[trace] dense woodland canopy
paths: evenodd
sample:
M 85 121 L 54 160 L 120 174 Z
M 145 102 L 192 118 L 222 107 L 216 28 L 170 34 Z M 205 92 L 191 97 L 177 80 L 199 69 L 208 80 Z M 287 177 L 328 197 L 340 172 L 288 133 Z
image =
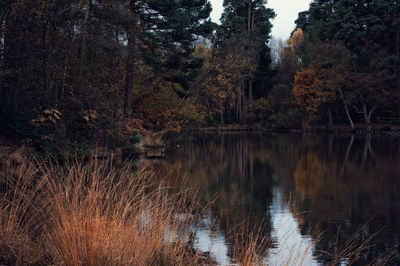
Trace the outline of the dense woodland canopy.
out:
M 308 11 L 300 13 L 296 21 L 297 27 L 304 32 L 304 41 L 295 50 L 301 64 L 301 68 L 295 76 L 293 92 L 299 103 L 307 108 L 310 113 L 328 114 L 331 127 L 334 121 L 340 122 L 347 120 L 349 125 L 354 129 L 354 121 L 363 122 L 367 125 L 366 130 L 371 131 L 371 122 L 379 122 L 379 118 L 399 119 L 400 111 L 400 63 L 399 59 L 400 43 L 400 2 L 395 0 L 317 0 L 312 2 Z
M 224 11 L 219 26 L 210 21 L 211 4 L 206 0 L 61 0 L 5 0 L 0 3 L 0 122 L 2 135 L 25 141 L 39 149 L 97 142 L 110 145 L 124 145 L 130 142 L 135 127 L 148 130 L 177 132 L 189 128 L 225 124 L 259 125 L 265 129 L 296 128 L 325 125 L 330 129 L 339 124 L 355 129 L 358 123 L 364 123 L 368 132 L 374 123 L 398 123 L 400 119 L 400 3 L 396 0 L 314 0 L 308 11 L 300 12 L 291 38 L 287 41 L 271 40 L 271 21 L 275 16 L 274 11 L 266 7 L 266 0 L 223 0 Z

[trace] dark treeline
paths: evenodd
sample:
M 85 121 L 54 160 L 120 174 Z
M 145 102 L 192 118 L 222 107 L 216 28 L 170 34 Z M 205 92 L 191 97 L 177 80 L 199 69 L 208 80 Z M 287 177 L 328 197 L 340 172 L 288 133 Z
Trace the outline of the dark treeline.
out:
M 213 25 L 210 21 L 211 4 L 206 0 L 174 1 L 151 0 L 147 1 L 107 0 L 32 1 L 28 0 L 7 0 L 0 3 L 0 95 L 0 121 L 2 133 L 9 136 L 32 141 L 34 145 L 45 146 L 51 143 L 57 145 L 88 142 L 101 139 L 113 142 L 118 136 L 123 128 L 129 131 L 132 127 L 122 127 L 121 121 L 127 121 L 133 117 L 150 116 L 150 121 L 161 121 L 164 127 L 168 120 L 176 101 L 182 98 L 189 89 L 189 81 L 194 77 L 194 71 L 201 66 L 201 61 L 191 57 L 195 41 L 202 36 L 206 37 L 213 31 Z
M 260 121 L 256 111 L 260 102 L 253 100 L 265 99 L 268 88 L 270 88 L 274 73 L 271 67 L 270 50 L 268 46 L 272 25 L 270 21 L 276 16 L 273 10 L 265 7 L 266 0 L 224 0 L 224 11 L 221 17 L 221 24 L 216 29 L 213 39 L 213 45 L 207 49 L 203 49 L 206 53 L 199 52 L 197 56 L 202 56 L 205 60 L 201 73 L 198 78 L 192 94 L 203 107 L 205 116 L 204 121 L 208 123 L 238 123 L 245 124 Z M 202 45 L 197 48 L 203 50 Z
M 400 110 L 400 63 L 399 59 L 400 39 L 400 1 L 380 0 L 333 0 L 315 0 L 310 6 L 309 10 L 300 13 L 296 21 L 297 30 L 292 36 L 291 46 L 298 58 L 300 67 L 294 77 L 293 92 L 298 104 L 307 110 L 309 115 L 318 116 L 328 122 L 330 128 L 335 123 L 346 123 L 354 130 L 356 122 L 365 123 L 366 131 L 370 133 L 372 123 L 399 122 Z
M 368 0 L 313 1 L 309 10 L 299 14 L 294 32 L 288 42 L 273 43 L 271 52 L 271 21 L 275 16 L 273 10 L 265 7 L 266 0 L 225 0 L 220 26 L 210 22 L 211 4 L 206 0 L 149 0 L 145 1 L 107 0 L 32 1 L 28 0 L 7 0 L 0 3 L 0 120 L 2 135 L 24 140 L 39 148 L 97 141 L 114 143 L 123 138 L 128 142 L 134 128 L 151 130 L 178 131 L 182 128 L 221 124 L 260 124 L 266 127 L 298 128 L 319 125 L 347 124 L 354 129 L 357 123 L 365 123 L 369 132 L 374 122 L 399 121 L 400 109 L 399 46 L 400 22 L 398 1 Z

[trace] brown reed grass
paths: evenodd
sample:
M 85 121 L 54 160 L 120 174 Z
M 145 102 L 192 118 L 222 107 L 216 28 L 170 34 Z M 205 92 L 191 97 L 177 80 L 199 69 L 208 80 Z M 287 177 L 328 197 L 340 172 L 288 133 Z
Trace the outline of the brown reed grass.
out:
M 156 183 L 150 173 L 133 171 L 133 165 L 128 163 L 121 167 L 114 167 L 110 161 L 91 160 L 85 163 L 77 161 L 63 165 L 33 162 L 16 168 L 3 171 L 1 175 L 2 184 L 0 204 L 0 264 L 34 264 L 97 265 L 137 265 L 160 264 L 182 264 L 199 259 L 186 244 L 183 228 L 195 221 L 184 216 L 193 208 L 182 194 L 171 194 L 162 182 Z

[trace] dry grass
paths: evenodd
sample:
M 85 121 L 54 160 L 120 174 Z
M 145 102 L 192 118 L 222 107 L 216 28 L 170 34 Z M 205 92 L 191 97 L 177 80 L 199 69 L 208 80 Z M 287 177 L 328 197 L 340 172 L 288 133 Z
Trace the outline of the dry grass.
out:
M 33 204 L 33 197 L 38 193 L 39 185 L 33 188 L 32 183 L 32 179 L 35 174 L 35 168 L 31 165 L 24 165 L 14 168 L 2 169 L 0 176 L 1 180 L 0 184 L 2 193 L 0 195 L 0 264 L 30 264 L 39 262 L 43 257 L 42 250 L 33 239 L 37 231 L 40 222 L 38 216 L 38 212 Z
M 171 192 L 170 188 L 164 186 L 162 181 L 155 181 L 151 173 L 134 171 L 133 165 L 127 163 L 116 168 L 111 161 L 98 161 L 93 159 L 86 162 L 76 161 L 61 165 L 35 161 L 15 166 L 9 166 L 0 172 L 0 264 L 25 265 L 31 264 L 44 265 L 52 264 L 73 265 L 193 265 L 214 264 L 215 262 L 194 251 L 186 229 L 195 227 L 200 209 L 198 204 L 187 196 L 192 191 Z M 234 257 L 240 265 L 265 264 L 265 253 L 268 243 L 268 239 L 260 239 L 258 231 L 245 230 L 240 234 L 236 234 L 237 238 Z M 357 248 L 348 244 L 338 258 L 347 258 L 349 253 L 355 258 Z
M 154 265 L 185 264 L 202 259 L 188 247 L 183 228 L 194 222 L 186 213 L 190 213 L 193 208 L 193 203 L 189 203 L 183 193 L 169 193 L 169 188 L 163 187 L 162 182 L 155 183 L 150 173 L 140 173 L 133 171 L 132 165 L 126 164 L 122 167 L 114 167 L 111 161 L 103 162 L 92 160 L 88 162 L 74 162 L 67 165 L 29 163 L 6 171 L 2 171 L 2 195 L 0 205 L 0 264 L 33 264 L 102 265 Z

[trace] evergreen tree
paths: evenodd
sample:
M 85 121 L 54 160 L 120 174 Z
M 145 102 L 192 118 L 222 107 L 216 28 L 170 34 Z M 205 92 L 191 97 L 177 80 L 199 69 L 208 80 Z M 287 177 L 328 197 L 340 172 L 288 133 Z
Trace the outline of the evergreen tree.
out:
M 266 8 L 266 0 L 225 0 L 223 4 L 224 10 L 221 19 L 221 24 L 217 29 L 214 44 L 218 49 L 221 54 L 240 50 L 243 57 L 247 58 L 248 65 L 243 70 L 240 74 L 240 91 L 237 96 L 237 114 L 236 121 L 243 123 L 248 122 L 248 119 L 252 120 L 253 112 L 253 101 L 254 95 L 260 96 L 266 94 L 266 88 L 269 84 L 272 77 L 273 73 L 270 69 L 271 60 L 270 51 L 267 45 L 270 39 L 270 35 L 272 26 L 270 20 L 274 18 L 275 14 L 272 9 Z M 239 45 L 242 49 L 233 48 L 232 45 Z

